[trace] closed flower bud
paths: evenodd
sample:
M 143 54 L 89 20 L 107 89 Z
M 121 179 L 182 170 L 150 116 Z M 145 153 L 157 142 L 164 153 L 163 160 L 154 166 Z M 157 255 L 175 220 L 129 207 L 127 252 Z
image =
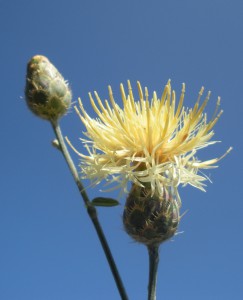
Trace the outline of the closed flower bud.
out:
M 173 236 L 177 229 L 180 220 L 178 204 L 166 190 L 162 196 L 157 196 L 154 194 L 151 198 L 151 191 L 141 187 L 133 185 L 132 189 L 127 198 L 123 216 L 123 221 L 126 232 L 135 240 L 148 246 L 151 245 L 158 245 Z
M 69 108 L 71 104 L 71 100 L 72 96 L 71 91 L 67 83 L 59 72 L 55 67 L 45 56 L 37 55 L 32 57 L 27 66 L 27 71 L 25 93 L 27 104 L 31 111 L 38 116 L 44 119 L 51 121 L 55 121 L 65 114 Z

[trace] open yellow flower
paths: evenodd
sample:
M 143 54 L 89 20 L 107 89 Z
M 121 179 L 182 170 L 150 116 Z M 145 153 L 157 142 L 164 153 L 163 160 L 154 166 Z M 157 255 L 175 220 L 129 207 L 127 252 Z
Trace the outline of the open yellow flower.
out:
M 197 102 L 192 109 L 187 109 L 183 105 L 185 90 L 185 84 L 182 85 L 182 91 L 177 106 L 175 92 L 171 90 L 170 80 L 166 85 L 160 99 L 154 91 L 151 102 L 149 96 L 147 88 L 143 91 L 139 82 L 137 83 L 139 96 L 139 101 L 135 101 L 130 83 L 128 80 L 128 95 L 126 95 L 123 85 L 120 85 L 120 89 L 124 108 L 120 107 L 114 100 L 111 87 L 109 85 L 109 101 L 102 102 L 95 91 L 96 103 L 93 97 L 89 94 L 91 104 L 98 117 L 95 119 L 90 117 L 85 110 L 81 101 L 79 101 L 80 109 L 75 108 L 87 130 L 85 134 L 88 139 L 81 139 L 88 151 L 88 156 L 78 152 L 81 158 L 81 168 L 85 178 L 89 179 L 98 184 L 102 179 L 106 179 L 109 183 L 115 182 L 116 186 L 125 188 L 130 180 L 134 185 L 150 187 L 151 195 L 155 193 L 161 195 L 167 190 L 173 190 L 180 203 L 177 188 L 180 184 L 184 185 L 189 184 L 204 191 L 204 182 L 208 177 L 202 173 L 198 174 L 200 169 L 214 168 L 216 163 L 229 152 L 231 148 L 221 157 L 205 161 L 201 161 L 195 156 L 198 150 L 206 147 L 217 142 L 211 140 L 214 134 L 212 129 L 223 112 L 218 110 L 220 102 L 219 97 L 214 114 L 211 120 L 207 121 L 207 115 L 203 112 L 210 96 L 210 91 L 201 105 L 199 102 L 205 88 L 200 90 Z

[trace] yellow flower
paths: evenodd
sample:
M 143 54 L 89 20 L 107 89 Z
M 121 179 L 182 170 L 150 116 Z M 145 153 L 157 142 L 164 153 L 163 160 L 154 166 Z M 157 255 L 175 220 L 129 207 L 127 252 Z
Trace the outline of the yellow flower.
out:
M 218 99 L 214 115 L 211 120 L 207 121 L 207 115 L 203 112 L 210 96 L 210 91 L 201 105 L 199 102 L 205 88 L 200 90 L 197 102 L 192 109 L 185 108 L 183 104 L 185 91 L 185 84 L 182 85 L 182 91 L 177 106 L 175 92 L 171 90 L 171 85 L 169 80 L 160 99 L 155 91 L 150 102 L 147 88 L 143 91 L 139 82 L 137 83 L 139 96 L 139 101 L 135 101 L 130 83 L 128 80 L 128 95 L 126 95 L 123 85 L 119 85 L 123 104 L 123 109 L 114 100 L 111 87 L 108 87 L 110 100 L 103 103 L 95 91 L 96 100 L 89 94 L 91 104 L 98 118 L 91 118 L 85 110 L 80 99 L 80 110 L 76 107 L 81 120 L 86 128 L 85 136 L 89 139 L 81 139 L 88 151 L 88 155 L 75 151 L 81 156 L 81 169 L 85 178 L 90 178 L 94 183 L 98 183 L 104 178 L 110 183 L 115 182 L 117 187 L 123 187 L 125 191 L 129 181 L 141 187 L 149 187 L 152 197 L 155 193 L 161 195 L 167 190 L 173 191 L 180 203 L 177 187 L 181 184 L 185 185 L 189 184 L 204 191 L 204 181 L 209 178 L 202 173 L 199 174 L 200 169 L 214 168 L 216 163 L 228 153 L 231 148 L 221 157 L 205 161 L 198 160 L 195 153 L 199 150 L 217 142 L 211 140 L 214 134 L 212 129 L 223 111 L 218 112 L 220 97 Z

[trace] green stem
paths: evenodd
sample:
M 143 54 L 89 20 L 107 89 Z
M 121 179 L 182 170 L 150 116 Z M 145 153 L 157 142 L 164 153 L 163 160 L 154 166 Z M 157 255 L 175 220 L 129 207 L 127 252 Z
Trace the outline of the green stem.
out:
M 148 245 L 149 261 L 149 275 L 148 294 L 148 300 L 156 300 L 156 291 L 157 277 L 157 273 L 159 261 L 159 251 L 158 253 L 159 246 L 157 245 L 150 245 L 149 247 Z
M 88 214 L 94 226 L 99 239 L 106 257 L 108 262 L 115 281 L 120 294 L 122 300 L 128 300 L 128 297 L 121 279 L 113 257 L 107 241 L 101 226 L 98 219 L 96 208 L 92 205 L 79 177 L 77 170 L 70 155 L 65 143 L 63 137 L 60 126 L 57 122 L 52 122 L 52 126 L 55 133 L 57 139 L 59 143 L 60 149 L 66 161 L 76 183 L 84 202 L 87 209 Z

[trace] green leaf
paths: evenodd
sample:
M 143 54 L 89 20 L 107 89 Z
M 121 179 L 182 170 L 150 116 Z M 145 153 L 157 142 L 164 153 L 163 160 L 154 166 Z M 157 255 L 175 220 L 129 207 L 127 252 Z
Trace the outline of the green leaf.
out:
M 94 198 L 91 202 L 94 206 L 111 207 L 116 206 L 120 204 L 119 201 L 116 200 L 112 198 L 98 197 L 96 198 Z

